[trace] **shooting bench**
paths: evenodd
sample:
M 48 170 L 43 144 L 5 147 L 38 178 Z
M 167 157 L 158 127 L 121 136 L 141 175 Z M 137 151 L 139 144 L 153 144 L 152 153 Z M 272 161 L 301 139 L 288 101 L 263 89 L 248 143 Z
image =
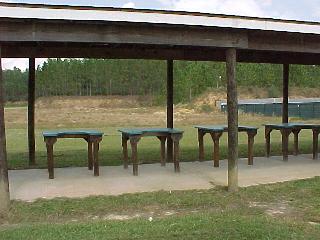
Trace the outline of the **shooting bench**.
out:
M 47 159 L 48 165 L 49 179 L 54 179 L 54 163 L 53 150 L 53 146 L 57 141 L 58 138 L 81 138 L 87 141 L 88 145 L 88 170 L 94 170 L 94 176 L 99 176 L 99 165 L 98 158 L 99 144 L 102 140 L 103 133 L 98 131 L 89 131 L 83 130 L 85 131 L 47 131 L 43 132 L 44 142 L 45 140 L 47 151 Z
M 220 139 L 223 134 L 223 133 L 228 131 L 228 127 L 226 126 L 195 126 L 198 130 L 199 153 L 199 161 L 204 161 L 204 136 L 208 133 L 210 134 L 214 143 L 213 157 L 214 163 L 214 167 L 219 167 L 220 156 L 219 145 Z M 256 136 L 258 128 L 254 127 L 246 126 L 239 126 L 238 129 L 239 132 L 246 132 L 248 136 L 248 163 L 249 165 L 253 165 L 253 155 L 254 137 Z
M 284 161 L 288 161 L 288 151 L 289 137 L 292 132 L 294 135 L 294 154 L 296 157 L 299 153 L 299 134 L 303 129 L 307 129 L 312 130 L 313 134 L 313 159 L 318 159 L 318 139 L 320 131 L 320 124 L 314 124 L 292 123 L 283 123 L 281 124 L 265 124 L 265 129 L 266 149 L 266 153 L 267 157 L 270 157 L 271 145 L 270 135 L 273 130 L 279 130 L 282 136 L 282 147 L 283 159 Z
M 137 145 L 142 137 L 152 136 L 156 136 L 160 140 L 161 144 L 161 166 L 165 166 L 166 162 L 165 157 L 165 153 L 166 149 L 165 148 L 167 138 L 171 138 L 173 142 L 173 156 L 174 168 L 175 172 L 180 172 L 179 159 L 179 142 L 182 138 L 184 132 L 177 129 L 165 128 L 144 128 L 142 129 L 121 129 L 118 131 L 122 133 L 122 144 L 123 152 L 124 168 L 128 170 L 128 149 L 127 144 L 128 140 L 130 140 L 132 155 L 131 153 L 131 158 L 133 166 L 133 175 L 138 177 L 138 167 L 139 163 L 137 155 Z

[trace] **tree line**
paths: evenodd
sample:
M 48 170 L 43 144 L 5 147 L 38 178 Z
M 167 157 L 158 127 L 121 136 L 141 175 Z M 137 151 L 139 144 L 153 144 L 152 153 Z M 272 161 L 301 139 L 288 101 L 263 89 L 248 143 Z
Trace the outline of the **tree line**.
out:
M 166 91 L 166 61 L 147 60 L 81 59 L 48 59 L 45 63 L 37 68 L 36 73 L 36 97 L 57 96 L 85 96 L 108 95 L 148 95 L 152 96 L 160 103 L 165 101 Z M 219 62 L 207 62 L 175 61 L 174 68 L 174 80 L 175 102 L 186 102 L 210 88 L 218 88 L 225 87 L 226 83 L 225 68 L 225 63 Z M 282 66 L 269 64 L 237 64 L 237 80 L 239 86 L 271 88 L 280 89 L 282 81 Z M 5 82 L 6 99 L 9 101 L 20 101 L 27 100 L 27 92 L 28 70 L 22 71 L 15 67 L 13 70 L 5 70 L 3 74 Z M 320 74 L 320 66 L 304 66 L 292 65 L 290 69 L 290 85 L 300 87 L 318 87 L 318 81 Z

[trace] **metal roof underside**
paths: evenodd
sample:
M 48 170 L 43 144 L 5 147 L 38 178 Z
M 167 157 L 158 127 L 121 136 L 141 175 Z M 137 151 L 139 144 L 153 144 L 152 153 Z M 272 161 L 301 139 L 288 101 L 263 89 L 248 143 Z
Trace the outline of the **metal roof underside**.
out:
M 60 20 L 85 21 L 95 21 L 118 22 L 140 23 L 159 24 L 195 26 L 215 27 L 241 29 L 273 31 L 299 33 L 320 34 L 320 24 L 315 22 L 309 22 L 282 20 L 259 18 L 221 15 L 194 13 L 167 11 L 147 10 L 125 9 L 106 8 L 84 7 L 44 5 L 22 4 L 18 4 L 0 3 L 0 18 L 27 19 Z

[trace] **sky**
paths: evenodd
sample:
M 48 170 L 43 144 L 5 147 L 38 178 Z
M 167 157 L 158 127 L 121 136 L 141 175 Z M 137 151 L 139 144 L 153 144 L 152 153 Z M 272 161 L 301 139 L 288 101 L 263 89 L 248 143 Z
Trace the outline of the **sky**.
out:
M 315 21 L 320 22 L 320 0 L 41 0 L 0 0 L 2 2 L 38 3 L 68 5 L 95 6 L 121 7 L 125 8 L 150 9 L 178 10 L 209 13 L 226 14 L 259 17 L 267 17 L 285 19 L 311 21 Z M 4 59 L 2 65 L 4 69 L 13 69 L 13 67 L 17 67 L 23 70 L 27 68 L 29 62 L 25 59 Z M 37 59 L 37 64 L 41 64 L 46 59 Z

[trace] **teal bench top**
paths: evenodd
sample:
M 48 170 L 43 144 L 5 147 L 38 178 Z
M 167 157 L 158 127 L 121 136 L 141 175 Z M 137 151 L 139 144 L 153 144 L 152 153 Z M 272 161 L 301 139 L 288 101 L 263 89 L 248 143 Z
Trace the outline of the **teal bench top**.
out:
M 201 130 L 214 131 L 227 131 L 228 127 L 225 125 L 215 125 L 211 126 L 196 126 L 194 127 Z M 239 131 L 246 131 L 255 130 L 259 129 L 257 127 L 247 126 L 240 126 L 238 127 Z
M 276 128 L 293 128 L 297 125 L 294 123 L 280 123 L 278 124 L 264 124 L 265 127 Z
M 286 129 L 293 128 L 302 128 L 309 129 L 316 128 L 320 128 L 320 124 L 312 124 L 296 123 L 282 123 L 278 124 L 266 124 L 263 126 L 275 129 L 279 129 L 288 128 Z
M 65 130 L 67 131 L 61 130 L 56 130 L 58 131 L 51 130 L 53 131 L 44 131 L 43 134 L 44 137 L 57 137 L 67 135 L 80 135 L 97 136 L 103 136 L 104 133 L 99 131 L 91 130 L 81 130 L 77 131 L 73 130 Z
M 148 133 L 164 133 L 177 134 L 185 132 L 183 131 L 178 129 L 172 128 L 174 129 L 168 128 L 135 128 L 133 129 L 119 129 L 118 131 L 124 134 L 131 135 L 142 135 Z
M 214 131 L 225 131 L 227 130 L 227 126 L 223 125 L 216 125 L 214 126 L 193 126 L 196 128 L 201 130 Z
M 298 123 L 294 125 L 297 127 L 299 127 L 307 129 L 318 128 L 320 128 L 320 124 L 304 124 Z

